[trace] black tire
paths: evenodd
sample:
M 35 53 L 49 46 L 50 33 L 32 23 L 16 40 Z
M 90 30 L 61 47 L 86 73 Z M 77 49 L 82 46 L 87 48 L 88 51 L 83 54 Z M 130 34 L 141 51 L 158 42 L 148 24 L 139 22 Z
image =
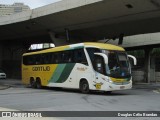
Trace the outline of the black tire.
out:
M 111 91 L 106 91 L 105 93 L 109 95 L 113 92 Z
M 84 80 L 80 82 L 80 90 L 81 92 L 86 94 L 90 92 L 89 87 L 89 85 L 87 81 L 85 80 Z
M 30 81 L 30 85 L 32 88 L 36 88 L 36 84 L 33 78 L 31 78 Z
M 39 78 L 36 80 L 36 88 L 41 89 L 42 88 L 41 81 Z

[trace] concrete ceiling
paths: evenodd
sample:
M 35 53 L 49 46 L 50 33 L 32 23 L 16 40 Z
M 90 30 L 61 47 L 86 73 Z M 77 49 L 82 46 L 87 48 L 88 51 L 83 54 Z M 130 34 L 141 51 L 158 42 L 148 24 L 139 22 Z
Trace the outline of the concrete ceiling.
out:
M 46 6 L 32 10 L 31 15 L 28 19 L 16 22 L 9 23 L 0 25 L 0 40 L 4 41 L 5 40 L 13 40 L 17 39 L 26 41 L 26 40 L 36 42 L 44 41 L 48 41 L 50 40 L 49 36 L 48 31 L 52 31 L 60 36 L 65 36 L 65 28 L 69 29 L 71 38 L 74 39 L 79 39 L 87 41 L 98 40 L 106 38 L 113 38 L 117 37 L 122 33 L 126 36 L 148 33 L 156 32 L 160 32 L 160 0 L 99 0 L 98 2 L 87 4 L 77 7 L 73 7 L 70 9 L 66 9 L 56 12 L 48 12 L 44 13 L 46 8 L 51 11 L 54 4 L 49 6 Z M 66 1 L 62 1 L 60 4 Z

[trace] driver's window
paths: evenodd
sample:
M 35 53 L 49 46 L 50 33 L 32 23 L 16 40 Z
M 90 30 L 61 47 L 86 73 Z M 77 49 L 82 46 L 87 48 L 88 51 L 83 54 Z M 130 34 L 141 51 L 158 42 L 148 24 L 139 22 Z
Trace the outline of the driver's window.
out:
M 117 62 L 117 58 L 115 53 L 110 53 L 109 56 L 109 61 L 108 66 L 109 64 L 109 69 L 112 70 L 113 68 L 113 70 L 117 67 L 119 66 Z
M 102 74 L 105 74 L 105 66 L 103 57 L 96 55 L 95 54 L 94 65 L 94 69 L 98 72 Z

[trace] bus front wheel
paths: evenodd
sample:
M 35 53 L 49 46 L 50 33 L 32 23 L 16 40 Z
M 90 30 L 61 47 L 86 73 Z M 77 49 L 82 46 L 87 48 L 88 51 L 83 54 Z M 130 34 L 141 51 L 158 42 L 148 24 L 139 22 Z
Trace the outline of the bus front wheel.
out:
M 87 81 L 86 80 L 82 80 L 80 83 L 80 88 L 81 92 L 86 94 L 89 93 L 89 85 Z

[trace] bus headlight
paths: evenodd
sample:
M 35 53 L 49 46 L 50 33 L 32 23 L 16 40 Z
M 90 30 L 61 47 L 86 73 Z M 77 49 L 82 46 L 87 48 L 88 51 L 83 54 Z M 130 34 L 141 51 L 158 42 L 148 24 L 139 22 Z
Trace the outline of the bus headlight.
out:
M 109 79 L 106 79 L 107 82 L 112 83 L 113 83 L 113 81 Z
M 111 80 L 109 80 L 109 83 L 113 83 L 113 81 Z

